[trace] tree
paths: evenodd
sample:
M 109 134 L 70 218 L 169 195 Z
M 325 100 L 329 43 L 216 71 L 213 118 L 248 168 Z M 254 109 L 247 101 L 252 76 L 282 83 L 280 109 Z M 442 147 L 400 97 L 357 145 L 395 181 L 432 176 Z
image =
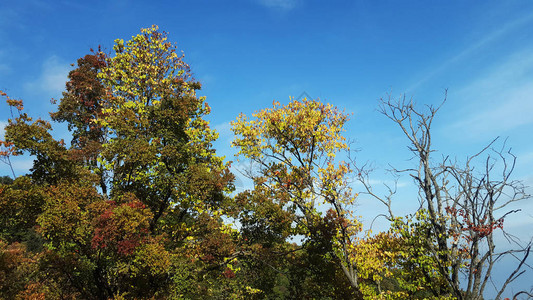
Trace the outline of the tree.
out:
M 12 184 L 14 180 L 11 177 L 7 176 L 3 176 L 1 177 L 0 178 L 0 184 L 4 184 L 7 185 Z
M 446 280 L 444 288 L 432 289 L 436 296 L 449 294 L 459 299 L 482 299 L 487 284 L 491 279 L 493 268 L 503 257 L 522 252 L 524 256 L 520 259 L 517 267 L 498 290 L 497 299 L 501 296 L 508 284 L 523 273 L 522 269 L 530 250 L 530 245 L 523 246 L 517 243 L 518 249 L 511 250 L 496 248 L 495 235 L 499 229 L 506 236 L 503 226 L 505 218 L 518 211 L 509 209 L 508 204 L 531 197 L 526 192 L 522 182 L 510 179 L 517 159 L 504 145 L 499 149 L 494 148 L 498 139 L 493 141 L 478 153 L 467 158 L 463 165 L 446 157 L 440 162 L 435 162 L 431 126 L 440 107 L 427 106 L 427 111 L 418 110 L 412 101 L 406 101 L 405 98 L 395 101 L 390 98 L 382 101 L 381 112 L 400 127 L 402 132 L 409 141 L 409 149 L 418 163 L 415 167 L 404 170 L 395 170 L 395 172 L 409 174 L 419 189 L 420 206 L 427 214 L 427 222 L 429 226 L 422 237 L 431 259 L 437 263 L 435 271 Z M 396 220 L 391 209 L 391 195 L 384 197 L 376 195 L 368 183 L 368 171 L 361 167 L 359 171 L 361 183 L 366 187 L 366 191 L 387 206 L 390 220 Z
M 366 236 L 358 241 L 355 249 L 357 266 L 360 271 L 362 289 L 365 298 L 376 298 L 385 297 L 389 299 L 441 299 L 454 298 L 446 296 L 447 288 L 446 280 L 439 271 L 439 259 L 430 253 L 432 249 L 428 246 L 436 242 L 431 235 L 431 225 L 428 219 L 427 211 L 421 209 L 411 216 L 394 218 L 388 231 Z
M 351 170 L 349 164 L 335 158 L 339 152 L 349 150 L 345 139 L 342 135 L 343 127 L 348 118 L 346 114 L 331 105 L 321 103 L 317 100 L 305 99 L 301 101 L 292 100 L 288 105 L 284 106 L 275 101 L 272 109 L 265 109 L 253 114 L 253 120 L 242 114 L 232 124 L 232 130 L 237 136 L 232 145 L 239 148 L 238 154 L 253 162 L 251 168 L 246 173 L 254 182 L 254 190 L 241 195 L 251 202 L 261 201 L 251 215 L 241 215 L 243 226 L 243 235 L 255 238 L 259 235 L 268 235 L 271 241 L 279 240 L 284 241 L 303 236 L 303 249 L 318 251 L 322 261 L 333 261 L 335 266 L 344 274 L 345 288 L 356 294 L 359 287 L 358 276 L 351 250 L 355 234 L 360 231 L 360 225 L 349 210 L 355 200 L 355 196 L 347 184 Z M 327 216 L 322 213 L 329 209 Z M 324 205 L 324 209 L 319 209 L 319 205 Z
M 104 166 L 98 158 L 107 139 L 105 128 L 95 123 L 95 120 L 102 117 L 102 109 L 106 102 L 106 89 L 98 75 L 107 64 L 109 57 L 99 48 L 96 52 L 91 49 L 91 53 L 77 60 L 77 68 L 69 72 L 68 79 L 65 91 L 58 106 L 58 111 L 50 113 L 52 120 L 59 122 L 66 122 L 70 131 L 72 131 L 71 151 L 71 159 L 91 169 L 94 174 L 97 175 L 99 187 L 101 188 L 103 194 L 107 195 L 108 191 L 107 184 L 107 180 Z
M 14 113 L 8 124 L 0 155 L 4 157 L 26 153 L 36 157 L 29 177 L 19 177 L 13 184 L 0 186 L 0 208 L 2 212 L 2 237 L 11 242 L 25 242 L 20 236 L 33 230 L 41 240 L 35 276 L 41 280 L 39 285 L 26 286 L 29 295 L 43 293 L 53 298 L 109 299 L 114 297 L 139 298 L 202 295 L 208 298 L 246 294 L 246 287 L 236 283 L 228 270 L 235 262 L 235 243 L 238 238 L 233 230 L 223 222 L 224 208 L 230 199 L 226 195 L 232 188 L 233 176 L 211 145 L 217 136 L 204 118 L 211 111 L 204 98 L 195 94 L 200 87 L 174 44 L 167 41 L 167 34 L 152 26 L 126 42 L 117 39 L 113 55 L 106 55 L 99 49 L 78 60 L 77 68 L 70 72 L 66 91 L 59 103 L 57 112 L 51 114 L 53 120 L 67 123 L 74 136 L 70 146 L 53 138 L 50 123 L 41 119 L 34 120 L 23 111 L 22 101 L 13 99 L 2 93 Z M 185 269 L 190 271 L 186 277 L 174 275 Z M 219 289 L 212 289 L 213 280 L 220 282 Z M 5 212 L 14 210 L 21 213 L 10 215 Z M 46 280 L 38 274 L 48 274 Z
M 35 284 L 31 277 L 32 273 L 36 267 L 34 263 L 34 258 L 32 254 L 27 252 L 23 244 L 17 243 L 8 244 L 0 238 L 0 297 L 3 299 L 32 299 L 22 296 L 28 283 Z M 45 299 L 37 295 L 33 295 L 35 299 Z
M 42 187 L 34 185 L 29 177 L 25 176 L 19 176 L 12 184 L 8 185 L 0 184 L 0 238 L 10 243 L 17 242 L 27 242 L 36 241 L 34 228 L 37 224 L 36 219 L 42 211 L 42 206 L 44 202 L 44 191 Z M 40 247 L 37 244 L 28 245 L 26 246 L 31 249 Z
M 204 200 L 213 204 L 222 200 L 221 193 L 231 179 L 226 167 L 210 146 L 217 136 L 203 117 L 211 111 L 204 98 L 196 96 L 196 90 L 200 89 L 200 84 L 193 79 L 189 67 L 177 53 L 176 46 L 167 41 L 167 34 L 158 30 L 157 26 L 145 29 L 130 41 L 116 40 L 115 56 L 109 58 L 100 52 L 88 56 L 78 61 L 78 68 L 70 73 L 70 80 L 58 111 L 52 115 L 57 121 L 67 121 L 73 132 L 73 149 L 88 153 L 87 165 L 100 164 L 93 171 L 103 177 L 100 181 L 104 195 L 108 190 L 111 195 L 132 192 L 152 210 L 151 230 L 155 229 L 157 222 L 171 206 L 181 203 L 184 209 L 193 208 Z M 203 187 L 199 193 L 198 185 Z

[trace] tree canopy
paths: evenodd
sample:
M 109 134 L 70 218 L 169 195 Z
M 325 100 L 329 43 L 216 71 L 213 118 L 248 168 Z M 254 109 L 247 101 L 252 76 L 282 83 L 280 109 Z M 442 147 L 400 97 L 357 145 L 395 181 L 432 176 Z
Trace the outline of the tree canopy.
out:
M 516 210 L 505 209 L 508 203 L 528 198 L 522 183 L 510 179 L 516 159 L 512 153 L 499 150 L 491 152 L 485 161 L 476 165 L 476 160 L 491 151 L 494 142 L 461 165 L 446 159 L 437 165 L 432 157 L 431 123 L 439 108 L 421 112 L 410 102 L 383 101 L 382 112 L 400 127 L 416 160 L 412 169 L 399 171 L 409 173 L 420 192 L 420 209 L 407 216 L 396 216 L 391 209 L 394 194 L 379 196 L 370 185 L 371 172 L 356 163 L 344 132 L 350 115 L 330 104 L 314 99 L 292 99 L 286 104 L 276 103 L 249 116 L 241 114 L 231 123 L 238 160 L 249 163 L 249 168 L 240 171 L 254 183 L 249 189 L 236 193 L 229 162 L 217 154 L 212 144 L 219 137 L 207 121 L 211 109 L 204 98 L 196 94 L 201 89 L 178 47 L 155 25 L 126 41 L 117 38 L 110 53 L 99 47 L 79 59 L 70 73 L 63 94 L 51 116 L 53 122 L 66 122 L 72 141 L 57 140 L 52 133 L 54 123 L 27 115 L 22 101 L 0 92 L 12 112 L 0 148 L 2 162 L 11 165 L 10 157 L 25 154 L 35 158 L 29 175 L 0 177 L 0 299 L 471 299 L 481 299 L 497 262 L 508 253 L 518 258 L 517 267 L 499 289 L 498 298 L 506 293 L 506 286 L 522 273 L 531 247 L 519 243 L 511 250 L 499 251 L 493 233 L 504 230 L 504 220 Z M 360 194 L 369 195 L 383 205 L 391 228 L 383 232 L 365 233 L 355 204 Z M 357 179 L 362 189 L 354 190 Z

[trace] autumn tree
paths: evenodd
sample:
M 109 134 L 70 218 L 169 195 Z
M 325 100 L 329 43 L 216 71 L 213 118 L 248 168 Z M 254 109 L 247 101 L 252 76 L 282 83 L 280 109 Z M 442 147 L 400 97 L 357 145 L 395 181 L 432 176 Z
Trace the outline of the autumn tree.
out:
M 203 117 L 211 111 L 204 98 L 196 96 L 196 90 L 200 89 L 200 83 L 194 80 L 189 68 L 175 46 L 167 40 L 167 34 L 154 27 L 146 29 L 129 41 L 117 40 L 114 47 L 115 55 L 109 58 L 100 51 L 78 60 L 78 68 L 70 73 L 66 91 L 59 105 L 59 110 L 51 115 L 55 120 L 67 122 L 73 131 L 73 147 L 78 152 L 83 152 L 86 164 L 99 166 L 93 170 L 101 176 L 101 187 L 104 193 L 116 194 L 132 192 L 150 207 L 154 215 L 151 225 L 152 230 L 169 207 L 177 203 L 182 203 L 185 210 L 194 207 L 202 200 L 209 200 L 213 203 L 222 199 L 221 192 L 231 178 L 220 158 L 215 155 L 211 145 L 217 136 Z M 201 193 L 196 193 L 200 185 L 204 187 Z
M 77 60 L 77 67 L 69 73 L 65 91 L 58 105 L 58 109 L 50 114 L 52 119 L 57 122 L 66 122 L 72 134 L 71 146 L 70 151 L 72 160 L 76 161 L 88 168 L 98 177 L 98 184 L 104 194 L 108 193 L 106 173 L 102 162 L 97 159 L 102 150 L 103 146 L 107 141 L 107 135 L 103 127 L 95 123 L 95 120 L 102 117 L 102 109 L 106 102 L 106 89 L 98 75 L 107 64 L 108 56 L 99 48 L 97 52 L 91 49 L 91 53 Z
M 360 272 L 362 291 L 365 298 L 372 299 L 386 298 L 391 299 L 441 299 L 454 298 L 446 295 L 448 288 L 446 278 L 438 272 L 439 262 L 437 257 L 432 254 L 430 245 L 436 242 L 431 235 L 431 225 L 428 219 L 427 211 L 421 209 L 412 215 L 392 219 L 389 230 L 374 234 L 370 233 L 358 240 L 354 250 L 356 254 L 356 263 Z
M 433 138 L 431 129 L 435 117 L 441 106 L 427 106 L 425 111 L 417 108 L 414 103 L 403 98 L 397 101 L 390 98 L 382 101 L 381 112 L 398 126 L 409 142 L 408 148 L 412 153 L 417 165 L 404 170 L 394 170 L 397 174 L 407 173 L 414 181 L 419 190 L 419 203 L 425 217 L 424 233 L 418 236 L 424 243 L 417 246 L 412 244 L 405 250 L 414 251 L 413 247 L 423 247 L 429 255 L 428 259 L 435 262 L 432 268 L 423 272 L 424 276 L 437 273 L 445 282 L 429 288 L 435 296 L 448 295 L 461 299 L 482 299 L 484 292 L 492 277 L 495 266 L 505 257 L 517 257 L 518 252 L 523 254 L 518 260 L 517 267 L 497 290 L 497 299 L 501 296 L 508 284 L 521 275 L 530 250 L 530 245 L 515 244 L 518 248 L 511 250 L 496 246 L 496 234 L 508 236 L 503 227 L 506 218 L 519 211 L 508 208 L 510 203 L 529 198 L 522 182 L 510 179 L 517 159 L 505 146 L 496 149 L 497 138 L 479 152 L 466 158 L 463 164 L 446 156 L 440 161 L 434 158 Z M 387 196 L 378 196 L 369 183 L 369 172 L 364 167 L 359 169 L 359 178 L 368 193 L 380 201 L 387 207 L 389 219 L 402 228 L 401 219 L 394 215 L 391 207 L 394 190 Z
M 301 101 L 294 100 L 283 106 L 278 102 L 274 102 L 273 107 L 254 113 L 251 119 L 242 113 L 231 125 L 236 137 L 232 145 L 238 148 L 238 154 L 251 162 L 251 168 L 244 173 L 254 181 L 254 190 L 239 195 L 249 201 L 250 205 L 256 205 L 257 209 L 241 216 L 243 227 L 243 235 L 255 239 L 263 239 L 268 235 L 271 241 L 288 241 L 293 238 L 302 237 L 302 249 L 319 251 L 320 262 L 333 261 L 335 267 L 342 271 L 345 290 L 349 290 L 356 295 L 359 287 L 358 276 L 351 249 L 354 237 L 360 229 L 360 223 L 353 217 L 351 209 L 355 196 L 348 185 L 348 176 L 351 172 L 350 165 L 336 157 L 339 153 L 350 150 L 342 134 L 344 125 L 348 119 L 348 115 L 331 105 L 322 103 L 317 100 L 305 99 Z M 335 272 L 329 274 L 330 279 Z
M 41 239 L 37 274 L 49 274 L 27 293 L 43 293 L 52 298 L 83 298 L 87 299 L 171 297 L 180 298 L 203 294 L 206 298 L 241 295 L 253 292 L 233 279 L 237 234 L 231 227 L 223 222 L 224 208 L 229 200 L 225 193 L 231 191 L 233 178 L 222 158 L 217 156 L 211 144 L 218 137 L 204 117 L 211 111 L 204 98 L 195 94 L 200 87 L 176 46 L 167 40 L 167 35 L 154 26 L 143 30 L 129 41 L 116 40 L 113 55 L 104 54 L 101 49 L 79 59 L 76 68 L 69 73 L 69 80 L 56 112 L 51 113 L 53 121 L 66 122 L 73 135 L 70 145 L 56 139 L 51 135 L 52 124 L 40 118 L 35 120 L 24 112 L 22 101 L 12 99 L 2 93 L 14 113 L 6 128 L 6 137 L 2 144 L 2 158 L 27 153 L 36 158 L 28 177 L 20 177 L 12 184 L 0 186 L 0 207 L 2 215 L 2 237 L 9 242 L 21 242 L 20 233 L 31 230 Z M 213 282 L 219 282 L 218 289 L 213 289 Z

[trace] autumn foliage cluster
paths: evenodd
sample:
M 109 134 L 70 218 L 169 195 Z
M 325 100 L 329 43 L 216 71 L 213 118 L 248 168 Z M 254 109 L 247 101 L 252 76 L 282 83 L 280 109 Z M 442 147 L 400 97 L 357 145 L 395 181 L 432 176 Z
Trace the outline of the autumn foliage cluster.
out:
M 72 135 L 72 141 L 57 140 L 51 135 L 52 123 L 40 118 L 35 119 L 24 112 L 23 102 L 2 93 L 13 116 L 5 129 L 5 140 L 0 141 L 0 156 L 8 166 L 12 156 L 28 154 L 35 158 L 30 174 L 14 178 L 4 177 L 0 185 L 0 299 L 364 299 L 478 299 L 483 292 L 458 283 L 465 277 L 491 273 L 483 263 L 471 269 L 479 259 L 480 243 L 492 237 L 493 232 L 502 229 L 505 216 L 489 210 L 482 220 L 475 215 L 485 211 L 474 205 L 494 205 L 491 198 L 468 207 L 471 197 L 462 202 L 449 202 L 443 207 L 424 206 L 411 216 L 399 217 L 389 214 L 390 230 L 376 234 L 364 233 L 354 205 L 358 195 L 353 189 L 353 179 L 359 179 L 367 189 L 360 191 L 372 196 L 365 170 L 355 164 L 342 131 L 350 116 L 334 106 L 310 99 L 294 100 L 284 106 L 278 102 L 249 116 L 242 114 L 231 124 L 239 160 L 246 161 L 249 168 L 241 172 L 253 181 L 253 188 L 237 193 L 229 164 L 211 146 L 218 136 L 206 119 L 211 107 L 196 92 L 201 88 L 175 45 L 167 40 L 167 34 L 153 25 L 128 41 L 116 40 L 111 55 L 98 48 L 80 59 L 69 75 L 64 93 L 51 117 L 53 121 L 66 123 Z M 422 185 L 430 178 L 417 178 L 431 201 L 444 190 Z

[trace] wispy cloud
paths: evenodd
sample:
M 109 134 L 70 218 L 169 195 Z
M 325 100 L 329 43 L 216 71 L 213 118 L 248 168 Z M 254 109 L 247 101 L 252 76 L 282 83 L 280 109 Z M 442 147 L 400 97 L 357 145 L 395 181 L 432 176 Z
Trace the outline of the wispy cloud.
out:
M 10 48 L 6 45 L 2 47 L 6 47 L 4 49 L 0 49 L 0 61 L 2 61 L 0 64 L 0 77 L 3 76 L 7 75 L 11 70 L 11 68 L 8 63 L 9 62 L 8 55 L 6 49 L 6 48 Z M 1 35 L 0 33 L 0 38 L 2 38 Z
M 235 161 L 231 167 L 231 172 L 235 175 L 235 180 L 234 185 L 235 183 L 236 192 L 242 192 L 246 190 L 251 190 L 255 187 L 252 179 L 248 178 L 246 174 L 252 170 L 252 164 L 248 161 Z
M 26 84 L 26 88 L 38 92 L 45 92 L 56 96 L 60 94 L 65 88 L 65 84 L 70 67 L 68 63 L 63 62 L 58 56 L 52 56 L 43 62 L 41 75 L 35 80 L 31 82 Z
M 468 112 L 461 116 L 461 120 L 454 123 L 452 127 L 456 130 L 463 128 L 468 128 L 468 132 L 473 135 L 489 133 L 497 135 L 521 126 L 533 124 L 533 84 L 533 49 L 527 49 L 511 55 L 504 63 L 495 66 L 486 73 L 486 75 L 468 84 L 453 97 L 463 101 Z
M 384 180 L 370 179 L 368 183 L 372 186 L 382 185 L 383 186 L 388 186 L 392 188 L 397 187 L 395 188 L 400 188 L 408 186 L 408 182 L 402 181 L 397 181 L 386 179 Z
M 202 84 L 204 86 L 210 86 L 214 83 L 216 82 L 216 78 L 214 75 L 210 74 L 205 74 L 199 78 L 199 80 Z
M 518 155 L 519 159 L 519 162 L 522 164 L 526 164 L 533 163 L 533 152 L 529 152 L 527 153 L 520 154 Z M 533 183 L 533 175 L 532 178 L 531 182 Z M 532 185 L 533 187 L 533 184 Z
M 228 138 L 233 137 L 233 134 L 231 130 L 231 125 L 229 121 L 227 122 L 225 122 L 215 125 L 214 128 L 219 134 L 219 138 L 224 139 Z
M 12 159 L 12 164 L 17 176 L 29 173 L 29 170 L 33 167 L 34 159 L 34 158 L 28 156 L 24 156 L 22 157 L 17 157 Z
M 22 156 L 18 156 L 10 157 L 10 162 L 12 166 L 13 170 L 15 176 L 19 176 L 30 173 L 28 172 L 33 166 L 34 159 L 28 155 L 24 155 Z M 8 163 L 0 161 L 0 176 L 4 176 L 6 175 L 11 177 L 13 174 L 10 167 L 6 164 Z
M 269 8 L 278 10 L 283 11 L 289 11 L 297 7 L 301 2 L 301 0 L 258 0 L 258 3 Z
M 5 129 L 4 129 L 8 124 L 8 122 L 6 121 L 0 120 L 0 139 L 4 140 Z
M 444 63 L 437 67 L 420 79 L 407 90 L 411 92 L 435 76 L 442 73 L 452 65 L 461 61 L 476 53 L 480 49 L 485 47 L 512 31 L 525 25 L 533 21 L 533 12 L 521 18 L 512 21 L 508 23 L 478 40 L 454 56 L 447 59 Z
M 20 19 L 19 14 L 15 9 L 6 7 L 2 7 L 4 8 L 0 11 L 0 29 L 6 28 L 9 26 L 21 26 L 17 23 L 21 23 L 14 20 Z
M 0 74 L 3 73 L 8 73 L 10 71 L 10 67 L 6 64 L 0 64 Z

